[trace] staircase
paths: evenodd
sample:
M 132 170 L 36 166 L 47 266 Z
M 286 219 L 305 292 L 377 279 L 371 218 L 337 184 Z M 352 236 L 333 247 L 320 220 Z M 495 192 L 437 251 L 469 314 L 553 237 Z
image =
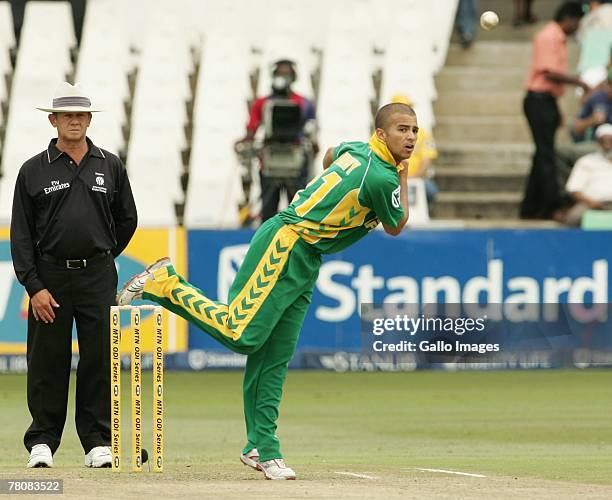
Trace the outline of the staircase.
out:
M 531 56 L 531 37 L 544 23 L 518 28 L 512 27 L 512 3 L 505 0 L 480 0 L 481 11 L 494 10 L 500 15 L 501 23 L 494 31 L 486 32 L 479 28 L 476 42 L 467 51 L 457 43 L 451 43 L 445 66 L 435 79 L 439 97 L 434 106 L 436 125 L 434 132 L 439 152 L 435 170 L 440 192 L 431 210 L 433 218 L 497 221 L 517 220 L 525 181 L 530 167 L 533 148 L 530 132 L 522 111 L 523 87 Z M 544 21 L 550 19 L 559 3 L 555 0 L 540 0 L 534 2 L 535 14 Z M 567 89 L 561 105 L 567 123 L 575 115 L 578 104 L 572 88 Z M 578 49 L 576 43 L 568 42 L 570 65 L 570 73 L 577 59 Z M 557 142 L 569 141 L 567 132 L 559 130 Z

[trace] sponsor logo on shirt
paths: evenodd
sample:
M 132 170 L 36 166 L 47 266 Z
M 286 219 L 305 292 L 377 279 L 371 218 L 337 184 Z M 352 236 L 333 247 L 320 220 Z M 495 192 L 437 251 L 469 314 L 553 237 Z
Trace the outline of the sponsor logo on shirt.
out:
M 70 187 L 70 183 L 66 182 L 67 183 L 59 183 L 61 182 L 57 180 L 53 180 L 51 181 L 51 185 L 50 187 L 46 187 L 44 188 L 44 192 L 45 194 L 49 194 L 53 192 L 69 188 Z

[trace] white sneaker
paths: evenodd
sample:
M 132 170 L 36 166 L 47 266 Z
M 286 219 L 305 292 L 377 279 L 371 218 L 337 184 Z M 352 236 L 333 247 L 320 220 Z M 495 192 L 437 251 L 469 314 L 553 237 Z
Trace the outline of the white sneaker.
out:
M 254 448 L 247 453 L 240 455 L 240 460 L 243 464 L 252 468 L 258 471 L 262 470 L 259 464 L 259 454 L 256 448 Z
M 27 463 L 27 468 L 48 468 L 53 467 L 53 463 L 52 452 L 47 444 L 38 444 L 33 446 L 31 450 L 29 459 Z
M 171 261 L 169 257 L 163 257 L 147 267 L 144 271 L 134 276 L 127 282 L 125 284 L 116 296 L 116 304 L 120 306 L 129 304 L 133 301 L 142 298 L 143 289 L 145 284 L 153 275 L 152 273 L 156 270 L 171 264 Z
M 84 462 L 86 467 L 99 468 L 110 468 L 112 463 L 112 457 L 111 450 L 110 446 L 98 446 L 91 449 L 85 456 Z
M 296 476 L 295 472 L 290 468 L 286 466 L 283 459 L 274 459 L 263 462 L 259 462 L 260 467 L 264 474 L 266 479 L 271 480 L 295 480 Z

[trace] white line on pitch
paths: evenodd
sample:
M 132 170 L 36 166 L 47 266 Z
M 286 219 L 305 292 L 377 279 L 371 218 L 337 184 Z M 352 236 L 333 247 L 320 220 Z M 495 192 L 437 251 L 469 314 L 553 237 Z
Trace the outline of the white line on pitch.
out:
M 466 476 L 483 478 L 487 477 L 487 476 L 480 474 L 469 473 L 463 472 L 453 471 L 440 469 L 422 468 L 415 468 L 417 467 L 413 468 L 413 469 L 421 471 L 442 473 L 458 475 Z
M 360 474 L 349 472 L 335 472 L 335 474 L 344 475 L 360 478 L 365 479 L 373 480 L 380 479 L 377 477 L 364 474 Z

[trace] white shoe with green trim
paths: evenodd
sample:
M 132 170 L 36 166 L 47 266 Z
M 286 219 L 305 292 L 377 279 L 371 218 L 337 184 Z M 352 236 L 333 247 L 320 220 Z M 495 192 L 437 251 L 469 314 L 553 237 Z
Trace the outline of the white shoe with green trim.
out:
M 240 460 L 243 464 L 252 468 L 255 470 L 260 471 L 261 469 L 259 462 L 259 454 L 256 448 L 254 448 L 247 453 L 240 455 Z
M 266 479 L 271 480 L 296 480 L 296 474 L 291 468 L 287 467 L 283 459 L 273 459 L 263 462 L 259 462 L 260 467 L 264 474 Z

